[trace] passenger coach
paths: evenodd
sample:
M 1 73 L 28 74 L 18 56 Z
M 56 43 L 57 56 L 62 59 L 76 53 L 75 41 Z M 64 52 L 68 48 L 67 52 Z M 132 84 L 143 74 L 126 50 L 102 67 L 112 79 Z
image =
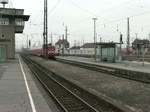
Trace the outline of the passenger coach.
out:
M 43 57 L 44 52 L 43 54 L 44 51 L 44 47 L 42 46 L 39 46 L 31 48 L 30 47 L 29 52 L 30 54 L 39 56 Z M 51 45 L 48 45 L 48 58 L 51 59 L 55 59 L 55 47 Z

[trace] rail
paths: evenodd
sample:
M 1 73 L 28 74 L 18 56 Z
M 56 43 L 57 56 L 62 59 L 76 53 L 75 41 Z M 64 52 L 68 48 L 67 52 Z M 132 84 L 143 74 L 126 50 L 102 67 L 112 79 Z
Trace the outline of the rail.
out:
M 78 87 L 78 86 L 63 78 L 52 72 L 40 65 L 26 58 L 23 58 L 24 60 L 32 71 L 37 77 L 47 90 L 53 98 L 61 111 L 66 112 L 131 112 L 130 110 L 124 107 L 120 107 L 112 102 L 101 98 L 99 98 L 86 90 L 82 89 L 84 88 Z

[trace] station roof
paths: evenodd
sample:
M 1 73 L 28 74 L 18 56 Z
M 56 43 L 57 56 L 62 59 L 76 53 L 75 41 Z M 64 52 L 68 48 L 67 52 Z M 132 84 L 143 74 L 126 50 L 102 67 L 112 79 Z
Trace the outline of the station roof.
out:
M 100 43 L 96 43 L 96 45 L 99 45 L 103 47 L 114 47 L 116 44 L 121 44 L 116 42 L 100 42 Z M 121 43 L 122 44 L 122 43 Z

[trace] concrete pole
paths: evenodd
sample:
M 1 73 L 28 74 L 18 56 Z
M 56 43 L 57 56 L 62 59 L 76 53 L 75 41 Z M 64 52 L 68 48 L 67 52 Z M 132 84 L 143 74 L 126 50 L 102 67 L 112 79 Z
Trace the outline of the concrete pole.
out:
M 65 34 L 66 38 L 65 38 L 67 42 L 68 32 L 67 34 L 68 30 L 66 25 L 66 31 L 65 29 L 66 35 Z
M 51 40 L 51 45 L 53 45 L 53 36 L 52 32 L 50 36 Z
M 94 21 L 94 59 L 96 62 L 96 53 L 97 55 L 96 50 L 96 22 L 97 18 L 92 18 Z
M 129 18 L 127 18 L 127 53 L 128 53 L 130 46 L 130 29 L 129 22 Z
M 143 49 L 143 53 L 142 60 L 142 64 L 144 67 L 144 57 L 145 53 L 144 49 L 144 45 L 142 47 Z
M 64 34 L 61 36 L 63 37 L 62 41 L 63 39 L 62 50 L 62 55 L 63 57 L 65 53 L 64 52 L 65 47 L 64 38 Z

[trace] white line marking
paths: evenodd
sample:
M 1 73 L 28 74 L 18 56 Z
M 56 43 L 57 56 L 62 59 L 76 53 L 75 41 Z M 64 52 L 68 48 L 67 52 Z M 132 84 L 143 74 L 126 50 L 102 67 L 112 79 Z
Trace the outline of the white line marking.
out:
M 30 101 L 30 102 L 32 109 L 33 112 L 37 112 L 36 111 L 33 99 L 31 94 L 27 80 L 26 76 L 23 69 L 20 59 L 19 60 L 20 66 L 22 71 L 25 82 L 26 87 Z

